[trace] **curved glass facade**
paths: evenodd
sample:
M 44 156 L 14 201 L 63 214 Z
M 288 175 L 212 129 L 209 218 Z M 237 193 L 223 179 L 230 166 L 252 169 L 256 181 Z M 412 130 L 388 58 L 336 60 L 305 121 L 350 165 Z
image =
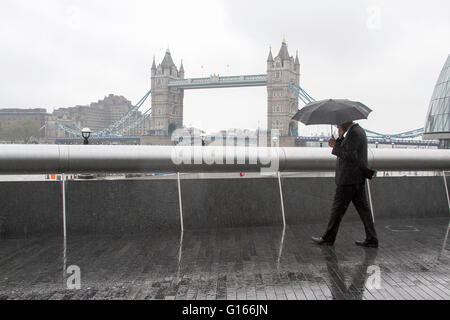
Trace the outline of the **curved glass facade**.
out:
M 432 95 L 426 121 L 424 132 L 424 139 L 439 139 L 441 142 L 441 147 L 445 148 L 449 148 L 450 136 L 450 55 L 449 55 L 440 74 Z

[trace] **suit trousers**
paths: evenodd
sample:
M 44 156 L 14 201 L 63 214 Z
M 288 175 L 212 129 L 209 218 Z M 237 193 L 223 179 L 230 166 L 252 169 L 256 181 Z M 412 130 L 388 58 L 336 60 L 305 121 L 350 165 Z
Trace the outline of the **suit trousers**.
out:
M 365 185 L 365 182 L 360 184 L 346 185 L 339 185 L 337 186 L 331 214 L 327 229 L 324 236 L 322 237 L 325 241 L 334 242 L 338 232 L 340 224 L 349 206 L 352 201 L 361 219 L 365 229 L 366 237 L 366 241 L 374 243 L 378 243 L 378 240 L 370 208 L 368 204 Z

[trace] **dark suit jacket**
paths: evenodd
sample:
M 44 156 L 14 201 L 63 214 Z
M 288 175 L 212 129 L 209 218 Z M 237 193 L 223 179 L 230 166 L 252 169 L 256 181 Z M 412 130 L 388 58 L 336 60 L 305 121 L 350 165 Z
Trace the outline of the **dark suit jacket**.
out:
M 357 123 L 349 129 L 344 139 L 337 139 L 335 146 L 331 153 L 337 156 L 336 172 L 335 179 L 337 185 L 350 185 L 364 183 L 365 179 L 363 171 L 368 165 L 367 155 L 368 151 L 366 133 Z

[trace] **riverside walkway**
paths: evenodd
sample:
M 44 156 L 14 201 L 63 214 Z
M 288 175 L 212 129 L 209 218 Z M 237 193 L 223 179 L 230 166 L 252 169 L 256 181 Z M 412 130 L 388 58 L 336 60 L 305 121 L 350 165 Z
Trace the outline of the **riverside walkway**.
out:
M 429 299 L 433 300 L 450 299 L 450 258 L 448 247 L 441 253 L 448 218 L 416 219 L 378 220 L 376 224 L 380 240 L 380 249 L 366 249 L 355 246 L 353 241 L 363 238 L 363 229 L 359 221 L 344 222 L 334 247 L 320 247 L 311 243 L 309 235 L 319 235 L 323 230 L 324 224 L 310 224 L 289 226 L 285 229 L 278 227 L 264 227 L 186 230 L 181 238 L 178 232 L 155 232 L 144 235 L 129 235 L 118 237 L 88 235 L 68 237 L 66 247 L 60 238 L 3 239 L 0 246 L 0 299 L 199 299 L 234 299 L 243 300 L 266 299 L 298 299 L 302 300 L 343 299 Z M 68 275 L 62 271 L 70 265 L 77 265 L 81 271 L 81 290 L 67 290 L 66 283 Z M 379 269 L 380 281 L 378 285 L 373 277 Z

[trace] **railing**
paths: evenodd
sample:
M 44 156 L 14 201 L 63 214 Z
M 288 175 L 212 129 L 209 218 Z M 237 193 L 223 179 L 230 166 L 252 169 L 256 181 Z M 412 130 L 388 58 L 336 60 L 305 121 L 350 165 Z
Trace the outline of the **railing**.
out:
M 257 172 L 262 170 L 287 171 L 333 171 L 336 163 L 336 157 L 332 155 L 329 148 L 309 148 L 287 147 L 274 148 L 254 147 L 202 147 L 158 146 L 109 146 L 55 145 L 0 145 L 0 173 L 5 174 L 75 173 L 82 172 L 113 172 L 117 173 L 148 172 Z M 450 170 L 450 150 L 434 149 L 369 149 L 368 159 L 370 168 L 381 171 Z
M 280 207 L 284 230 L 287 226 L 281 176 L 280 171 L 330 171 L 335 169 L 336 157 L 330 154 L 330 149 L 281 147 L 272 148 L 262 147 L 197 147 L 161 146 L 96 146 L 28 145 L 0 145 L 0 174 L 13 174 L 62 173 L 62 214 L 64 239 L 67 239 L 66 181 L 65 174 L 88 172 L 127 172 L 172 172 L 177 173 L 178 196 L 180 225 L 182 235 L 184 230 L 183 205 L 180 172 L 231 172 L 241 171 L 252 172 L 265 170 L 276 174 L 280 196 Z M 445 184 L 446 196 L 450 211 L 450 200 L 444 171 L 450 169 L 450 150 L 384 149 L 370 149 L 368 155 L 369 167 L 378 170 L 437 170 L 442 171 Z M 373 199 L 369 182 L 367 186 L 369 201 L 372 208 Z M 441 253 L 445 250 L 450 227 L 449 223 Z

